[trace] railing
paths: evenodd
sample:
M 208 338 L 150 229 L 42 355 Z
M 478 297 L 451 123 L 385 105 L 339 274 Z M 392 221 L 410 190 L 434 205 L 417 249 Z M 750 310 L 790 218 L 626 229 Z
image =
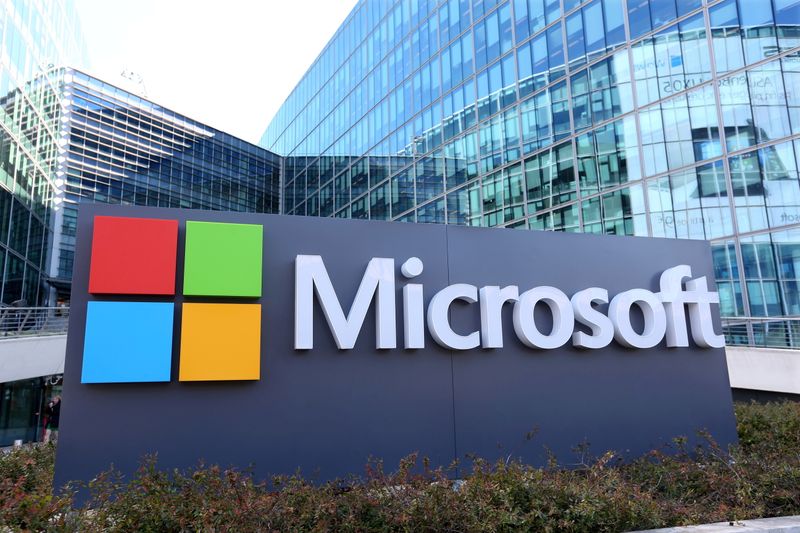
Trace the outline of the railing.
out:
M 1 307 L 0 312 L 0 338 L 7 337 L 53 335 L 66 334 L 69 316 L 69 307 Z
M 727 317 L 722 319 L 723 331 L 728 346 L 745 346 L 779 348 L 800 348 L 800 317 L 742 318 Z

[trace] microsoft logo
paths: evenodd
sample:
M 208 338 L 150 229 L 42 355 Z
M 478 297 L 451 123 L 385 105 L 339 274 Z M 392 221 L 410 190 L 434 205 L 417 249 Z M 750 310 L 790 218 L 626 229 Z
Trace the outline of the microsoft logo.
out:
M 81 383 L 170 382 L 172 363 L 178 245 L 178 220 L 95 216 L 94 222 L 89 283 L 89 293 L 114 299 L 89 301 L 87 309 Z M 252 301 L 261 297 L 263 227 L 259 225 L 187 221 L 186 225 L 179 352 L 179 381 L 259 380 L 260 375 L 261 305 Z

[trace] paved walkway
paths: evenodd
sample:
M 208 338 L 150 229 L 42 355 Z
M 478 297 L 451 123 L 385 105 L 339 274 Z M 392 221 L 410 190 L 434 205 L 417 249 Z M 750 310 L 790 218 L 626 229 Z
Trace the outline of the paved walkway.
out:
M 647 530 L 647 533 L 800 533 L 800 516 L 784 517 L 738 521 L 734 523 L 726 522 L 693 526 L 667 528 L 652 530 Z M 631 532 L 634 533 L 644 533 L 642 532 Z

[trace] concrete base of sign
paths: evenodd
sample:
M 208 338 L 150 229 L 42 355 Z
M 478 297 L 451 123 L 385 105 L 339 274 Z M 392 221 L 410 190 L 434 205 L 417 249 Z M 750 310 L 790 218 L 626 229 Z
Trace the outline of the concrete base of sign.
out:
M 734 533 L 800 533 L 800 516 L 790 516 L 788 517 L 783 517 L 727 522 L 690 526 L 667 528 L 652 530 L 647 530 L 647 533 Z M 631 532 L 634 533 L 644 533 L 642 532 Z

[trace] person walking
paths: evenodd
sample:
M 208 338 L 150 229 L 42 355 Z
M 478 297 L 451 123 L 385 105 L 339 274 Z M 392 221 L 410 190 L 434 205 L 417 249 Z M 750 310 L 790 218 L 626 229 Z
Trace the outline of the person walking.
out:
M 51 442 L 56 443 L 58 438 L 58 431 L 60 415 L 61 401 L 61 397 L 58 395 L 52 398 L 45 409 L 46 423 L 46 428 L 44 438 L 45 443 Z

